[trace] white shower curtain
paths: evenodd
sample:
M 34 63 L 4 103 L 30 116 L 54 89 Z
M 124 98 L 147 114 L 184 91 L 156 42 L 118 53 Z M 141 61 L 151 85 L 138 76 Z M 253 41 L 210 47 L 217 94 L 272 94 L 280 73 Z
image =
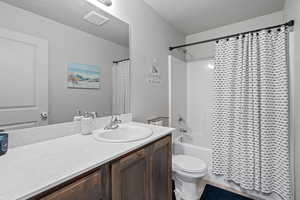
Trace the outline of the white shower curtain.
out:
M 121 114 L 130 113 L 130 65 L 130 61 L 124 61 L 113 65 L 113 107 L 112 105 L 113 114 Z
M 215 77 L 215 84 L 216 100 L 213 117 L 213 173 L 217 175 L 223 175 L 229 180 L 235 182 L 245 189 L 258 191 L 264 193 L 276 193 L 286 200 L 291 198 L 291 176 L 289 150 L 289 98 L 288 41 L 288 31 L 283 27 L 279 30 L 265 31 L 220 41 L 216 44 Z

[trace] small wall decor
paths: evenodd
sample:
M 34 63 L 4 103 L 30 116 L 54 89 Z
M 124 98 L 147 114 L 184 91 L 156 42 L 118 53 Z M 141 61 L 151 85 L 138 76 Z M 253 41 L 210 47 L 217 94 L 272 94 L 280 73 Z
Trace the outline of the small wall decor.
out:
M 93 89 L 99 89 L 100 87 L 100 68 L 99 66 L 95 66 L 83 64 L 74 63 L 70 63 L 68 66 L 68 87 L 71 88 Z
M 157 59 L 154 59 L 152 65 L 151 69 L 148 75 L 148 78 L 147 79 L 149 84 L 154 85 L 160 85 L 161 83 L 161 77 L 159 68 Z

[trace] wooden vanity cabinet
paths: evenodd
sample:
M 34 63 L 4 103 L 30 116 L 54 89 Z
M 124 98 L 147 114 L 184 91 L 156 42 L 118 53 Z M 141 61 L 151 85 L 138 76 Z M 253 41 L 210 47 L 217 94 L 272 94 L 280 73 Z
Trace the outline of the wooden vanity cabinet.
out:
M 150 200 L 149 189 L 150 178 L 149 176 L 150 168 L 150 164 L 149 147 L 145 147 L 147 148 L 142 149 L 127 156 L 113 163 L 112 164 L 111 174 L 112 176 L 112 200 Z
M 171 136 L 168 136 L 149 145 L 138 151 L 128 155 L 115 162 L 112 163 L 112 200 L 171 200 L 172 196 L 171 175 L 172 175 L 171 164 L 172 164 L 171 159 Z
M 172 164 L 171 145 L 171 136 L 167 136 L 126 155 L 100 167 L 84 174 L 30 199 L 33 200 L 171 200 L 172 196 L 171 177 L 172 173 L 171 168 Z
M 91 173 L 71 183 L 66 184 L 66 186 L 60 186 L 60 188 L 53 192 L 48 192 L 49 194 L 43 197 L 39 198 L 35 198 L 33 199 L 50 200 L 108 200 L 110 193 L 110 170 L 109 165 L 105 165 Z
M 171 200 L 172 198 L 172 150 L 171 152 L 172 144 L 171 137 L 167 137 L 154 143 L 151 147 L 150 164 L 151 164 L 150 169 L 150 194 L 151 200 Z

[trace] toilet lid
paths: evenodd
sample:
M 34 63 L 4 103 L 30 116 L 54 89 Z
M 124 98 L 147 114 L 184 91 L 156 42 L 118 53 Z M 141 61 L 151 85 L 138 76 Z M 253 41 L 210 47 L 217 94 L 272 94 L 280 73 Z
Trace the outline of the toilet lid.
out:
M 191 156 L 185 155 L 177 155 L 173 156 L 173 162 L 172 160 L 173 166 L 173 167 L 180 170 L 185 172 L 198 173 L 203 172 L 207 170 L 207 166 L 205 162 L 197 158 Z

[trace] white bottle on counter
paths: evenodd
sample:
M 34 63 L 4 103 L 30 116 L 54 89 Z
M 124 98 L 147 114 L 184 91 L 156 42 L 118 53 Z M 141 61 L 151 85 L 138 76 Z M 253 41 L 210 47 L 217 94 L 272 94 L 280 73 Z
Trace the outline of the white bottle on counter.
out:
M 83 118 L 82 114 L 80 110 L 78 110 L 77 109 L 76 114 L 73 119 L 74 123 L 74 129 L 76 133 L 81 133 L 82 129 L 81 131 L 81 126 L 82 118 Z
M 93 117 L 89 116 L 89 115 L 87 112 L 84 117 L 81 120 L 81 134 L 83 135 L 87 135 L 92 134 L 92 132 L 94 128 L 94 121 Z

